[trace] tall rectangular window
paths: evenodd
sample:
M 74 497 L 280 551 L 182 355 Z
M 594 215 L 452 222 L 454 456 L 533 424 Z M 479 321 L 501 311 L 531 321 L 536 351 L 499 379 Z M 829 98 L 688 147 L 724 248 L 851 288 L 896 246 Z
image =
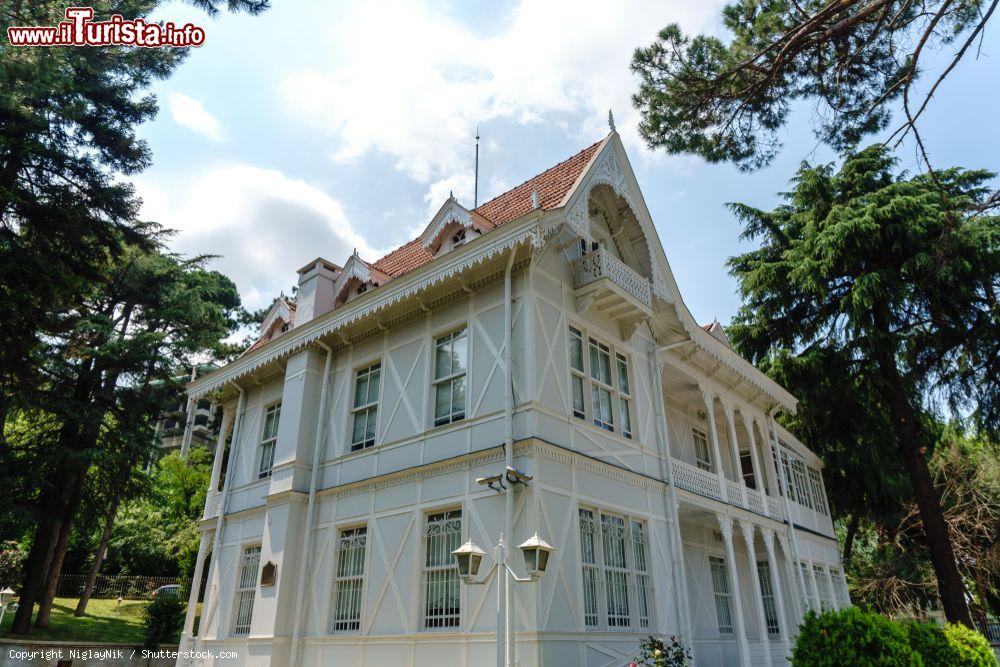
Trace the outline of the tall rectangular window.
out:
M 717 556 L 709 556 L 709 563 L 716 609 L 719 634 L 727 635 L 733 634 L 733 624 L 731 596 L 727 566 L 724 558 Z
M 832 597 L 829 582 L 825 568 L 819 565 L 814 564 L 813 568 L 821 610 L 826 611 L 832 609 Z
M 585 626 L 595 628 L 650 628 L 653 605 L 653 591 L 648 566 L 648 542 L 645 525 L 642 521 L 624 516 L 579 508 L 579 519 Z
M 750 451 L 741 451 L 739 455 L 740 457 L 740 466 L 745 485 L 749 488 L 756 489 L 756 482 L 753 467 L 752 455 Z
M 337 559 L 331 627 L 332 632 L 356 631 L 360 628 L 367 533 L 367 527 L 363 527 L 341 530 L 337 545 Z
M 692 432 L 696 464 L 698 468 L 707 471 L 712 471 L 713 468 L 710 449 L 706 433 L 697 428 L 693 428 Z
M 353 424 L 351 451 L 356 451 L 373 446 L 375 442 L 381 369 L 380 362 L 357 371 L 355 379 L 354 405 L 352 410 Z
M 572 407 L 573 415 L 580 419 L 586 419 L 584 391 L 584 385 L 585 377 L 582 332 L 569 326 L 570 375 L 572 398 Z
M 281 403 L 279 402 L 267 408 L 265 412 L 264 419 L 262 437 L 259 448 L 260 454 L 259 458 L 258 479 L 262 479 L 270 476 L 272 471 L 274 461 L 276 442 L 281 410 Z
M 616 353 L 616 367 L 618 379 L 620 415 L 622 435 L 627 438 L 632 439 L 632 431 L 630 407 L 630 399 L 631 395 L 627 359 L 623 354 Z
M 792 467 L 788 453 L 782 449 L 780 453 L 783 471 L 787 488 L 786 490 L 788 499 L 794 502 L 798 502 L 797 489 L 797 485 L 792 474 Z
M 831 573 L 834 583 L 835 589 L 834 594 L 838 604 L 842 607 L 846 607 L 850 605 L 850 598 L 848 588 L 844 572 L 838 569 L 831 568 Z
M 593 424 L 610 431 L 614 431 L 614 419 L 612 411 L 612 392 L 611 363 L 610 349 L 605 345 L 592 339 L 589 341 L 590 361 L 592 412 Z
M 261 549 L 260 545 L 246 546 L 242 553 L 238 574 L 238 578 L 234 600 L 234 610 L 231 634 L 235 636 L 247 636 L 250 632 Z
M 805 598 L 803 601 L 803 609 L 815 609 L 815 590 L 813 584 L 809 566 L 806 562 L 800 560 L 800 571 L 804 585 L 804 592 Z
M 425 530 L 424 599 L 424 629 L 455 628 L 460 626 L 460 589 L 457 565 L 452 553 L 460 544 L 462 525 L 462 515 L 460 509 L 428 515 Z
M 761 589 L 761 593 L 765 616 L 767 630 L 769 635 L 775 635 L 779 634 L 779 623 L 774 589 L 768 560 L 757 561 L 757 568 Z
M 813 508 L 813 504 L 804 464 L 802 460 L 798 458 L 792 458 L 792 469 L 795 481 L 795 486 L 799 503 L 811 509 Z
M 466 379 L 468 348 L 467 342 L 467 329 L 465 327 L 437 338 L 435 342 L 435 365 L 434 382 L 435 402 L 434 425 L 439 426 L 464 419 L 466 407 Z
M 808 467 L 807 470 L 809 481 L 812 488 L 812 492 L 816 510 L 823 514 L 827 514 L 827 508 L 821 473 L 816 468 Z

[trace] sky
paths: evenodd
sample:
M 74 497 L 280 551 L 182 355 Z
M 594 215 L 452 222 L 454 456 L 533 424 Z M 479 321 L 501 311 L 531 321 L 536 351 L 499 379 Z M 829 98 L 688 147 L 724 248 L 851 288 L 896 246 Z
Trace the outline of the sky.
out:
M 737 201 L 771 209 L 801 161 L 830 162 L 837 156 L 815 140 L 810 127 L 812 107 L 802 105 L 782 133 L 783 151 L 768 169 L 743 174 L 729 165 L 710 165 L 699 158 L 648 150 L 637 133 L 638 115 L 630 101 L 638 82 L 628 68 L 634 48 L 650 43 L 662 26 L 675 21 L 687 32 L 720 34 L 720 0 L 683 0 L 609 3 L 584 0 L 505 0 L 501 2 L 323 2 L 274 0 L 272 9 L 256 17 L 221 12 L 215 19 L 181 2 L 162 5 L 155 18 L 200 24 L 208 36 L 171 77 L 152 86 L 161 107 L 157 117 L 139 129 L 153 151 L 153 165 L 135 179 L 145 217 L 177 230 L 170 244 L 182 254 L 217 254 L 211 265 L 234 279 L 247 308 L 261 308 L 296 282 L 296 270 L 319 255 L 341 265 L 354 250 L 370 261 L 416 236 L 452 190 L 461 203 L 472 207 L 475 133 L 480 130 L 480 203 L 512 187 L 607 135 L 610 108 L 686 304 L 699 321 L 728 321 L 740 305 L 736 282 L 726 273 L 726 258 L 750 249 L 725 203 Z M 1000 105 L 1000 39 L 993 25 L 979 49 L 946 80 L 926 113 L 921 128 L 936 166 L 959 165 L 1000 171 L 1000 130 L 995 111 Z M 929 60 L 926 78 L 949 61 L 957 46 L 945 46 Z M 920 170 L 912 144 L 898 149 L 901 169 Z

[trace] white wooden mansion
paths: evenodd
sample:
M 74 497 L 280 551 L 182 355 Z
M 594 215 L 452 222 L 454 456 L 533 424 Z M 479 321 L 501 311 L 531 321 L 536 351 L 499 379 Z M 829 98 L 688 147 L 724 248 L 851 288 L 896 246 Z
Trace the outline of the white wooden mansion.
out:
M 692 648 L 697 665 L 784 665 L 798 621 L 807 608 L 837 608 L 849 603 L 824 489 L 821 461 L 773 418 L 795 410 L 796 399 L 735 353 L 720 325 L 698 326 L 685 306 L 620 140 L 614 129 L 604 140 L 472 211 L 450 197 L 419 237 L 372 264 L 353 254 L 341 265 L 319 258 L 300 269 L 297 299 L 278 301 L 262 327 L 260 340 L 239 359 L 189 385 L 192 399 L 210 396 L 224 407 L 195 578 L 210 570 L 198 629 L 190 604 L 181 646 L 200 649 L 193 662 L 211 663 L 208 652 L 238 651 L 240 664 L 470 666 L 496 663 L 497 576 L 475 586 L 460 581 L 451 551 L 469 539 L 490 554 L 507 525 L 506 544 L 516 546 L 536 533 L 556 548 L 540 581 L 511 584 L 510 617 L 517 666 L 626 666 L 646 635 L 677 635 Z M 525 484 L 503 474 L 509 459 Z M 526 565 L 516 549 L 509 562 L 522 573 Z M 503 488 L 476 482 L 500 475 Z

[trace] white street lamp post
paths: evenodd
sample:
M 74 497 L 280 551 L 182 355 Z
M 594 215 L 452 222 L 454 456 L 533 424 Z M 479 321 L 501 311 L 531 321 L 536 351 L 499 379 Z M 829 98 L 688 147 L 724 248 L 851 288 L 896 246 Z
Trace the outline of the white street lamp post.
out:
M 7 587 L 0 591 L 0 624 L 1 626 L 9 603 L 12 599 L 16 592 L 9 587 Z
M 493 565 L 480 579 L 479 572 L 485 552 L 470 540 L 451 553 L 455 555 L 460 578 L 468 585 L 482 585 L 494 571 L 503 568 L 497 575 L 497 667 L 505 667 L 505 646 L 504 635 L 506 607 L 503 598 L 505 585 L 500 576 L 501 573 L 519 583 L 533 582 L 538 581 L 545 572 L 550 554 L 556 549 L 540 538 L 537 533 L 518 547 L 523 553 L 528 576 L 520 578 L 509 565 L 507 554 L 509 549 L 504 542 L 502 531 L 494 552 Z M 513 655 L 510 655 L 507 664 L 513 664 Z

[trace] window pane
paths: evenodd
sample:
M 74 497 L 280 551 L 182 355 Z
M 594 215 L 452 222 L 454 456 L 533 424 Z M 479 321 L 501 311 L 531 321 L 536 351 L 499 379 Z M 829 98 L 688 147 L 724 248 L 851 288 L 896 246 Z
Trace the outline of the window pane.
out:
M 337 564 L 331 632 L 359 630 L 362 602 L 363 580 L 366 544 L 366 527 L 342 531 L 338 542 L 337 553 Z
M 465 371 L 467 366 L 467 338 L 465 329 L 453 334 L 452 373 L 457 373 Z
M 425 562 L 424 585 L 425 602 L 424 627 L 429 629 L 453 627 L 458 627 L 460 618 L 460 590 L 457 565 L 451 552 L 459 546 L 461 533 L 461 510 L 454 510 L 428 516 L 425 532 Z
M 757 566 L 761 588 L 761 592 L 768 634 L 775 635 L 779 633 L 779 624 L 773 585 L 768 561 L 758 561 Z
M 352 444 L 359 444 L 363 442 L 365 438 L 367 427 L 367 412 L 365 411 L 354 414 L 354 426 L 352 436 Z
M 453 386 L 452 395 L 452 412 L 454 417 L 459 418 L 458 415 L 464 415 L 465 407 L 465 377 L 463 376 L 454 379 L 452 382 Z
M 259 545 L 244 548 L 240 564 L 234 602 L 233 622 L 231 632 L 233 636 L 248 636 L 251 626 L 252 614 L 256 589 L 256 582 L 261 550 Z
M 617 355 L 617 366 L 619 389 L 623 394 L 630 394 L 630 387 L 629 382 L 627 360 L 621 355 Z
M 584 370 L 583 361 L 582 336 L 580 332 L 571 327 L 569 339 L 570 351 L 570 361 L 571 367 L 581 372 Z
M 368 392 L 368 403 L 376 403 L 378 399 L 380 384 L 380 365 L 375 365 L 372 369 L 369 379 Z
M 446 377 L 451 374 L 451 365 L 450 342 L 448 336 L 438 340 L 435 350 L 436 359 L 435 366 L 435 378 L 439 378 Z
M 584 621 L 587 626 L 595 628 L 598 624 L 598 580 L 594 540 L 595 530 L 593 513 L 589 510 L 579 509 L 579 522 L 584 603 Z
M 354 407 L 359 407 L 368 404 L 368 375 L 359 373 L 356 382 L 355 390 Z
M 584 391 L 583 384 L 583 380 L 580 376 L 572 375 L 571 380 L 573 399 L 573 410 L 574 416 L 581 418 L 585 418 Z
M 733 626 L 728 575 L 724 559 L 716 556 L 710 556 L 709 561 L 716 607 L 719 634 L 733 634 Z
M 696 462 L 697 466 L 702 469 L 708 471 L 712 471 L 711 457 L 706 434 L 698 429 L 692 429 Z
M 436 385 L 435 392 L 435 415 L 436 419 L 444 418 L 450 415 L 451 399 L 451 382 L 445 382 L 440 384 Z
M 632 437 L 632 432 L 629 401 L 624 398 L 620 398 L 620 410 L 622 429 L 622 433 L 625 437 L 630 438 Z

